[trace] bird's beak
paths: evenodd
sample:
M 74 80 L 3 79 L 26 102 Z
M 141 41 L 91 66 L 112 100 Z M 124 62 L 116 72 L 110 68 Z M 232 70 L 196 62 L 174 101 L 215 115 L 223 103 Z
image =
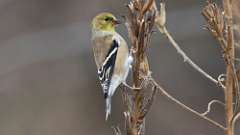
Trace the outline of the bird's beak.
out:
M 121 22 L 120 20 L 119 20 L 113 20 L 113 25 L 116 26 L 122 23 Z

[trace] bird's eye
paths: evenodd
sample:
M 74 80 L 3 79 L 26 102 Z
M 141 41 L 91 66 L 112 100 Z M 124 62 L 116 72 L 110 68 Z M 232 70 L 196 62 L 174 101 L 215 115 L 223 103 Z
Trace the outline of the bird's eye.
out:
M 104 19 L 106 20 L 104 21 L 109 21 L 114 20 L 110 17 L 108 17 Z

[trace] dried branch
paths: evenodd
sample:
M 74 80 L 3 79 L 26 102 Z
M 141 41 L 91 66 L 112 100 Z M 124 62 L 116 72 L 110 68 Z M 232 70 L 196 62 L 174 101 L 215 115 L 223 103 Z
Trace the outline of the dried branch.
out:
M 165 26 L 166 14 L 165 7 L 165 3 L 161 3 L 160 6 L 160 13 L 157 15 L 156 20 L 156 24 L 160 32 L 166 35 L 173 46 L 182 57 L 183 57 L 184 61 L 185 62 L 186 62 L 196 70 L 204 76 L 210 80 L 210 81 L 219 86 L 219 82 L 207 73 L 195 63 L 192 61 L 180 47 L 173 38 L 170 34 Z M 156 7 L 155 5 L 155 10 L 157 10 Z M 220 86 L 224 88 L 224 87 L 220 85 Z
M 165 90 L 152 78 L 151 80 L 152 84 L 158 88 L 159 91 L 160 89 L 161 94 L 165 96 L 172 101 L 184 109 L 198 116 L 198 117 L 203 119 L 207 121 L 213 125 L 214 125 L 219 128 L 223 130 L 226 130 L 226 128 L 222 125 L 215 121 L 205 116 L 198 112 L 193 109 L 192 109 L 181 102 L 172 96 Z
M 210 0 L 207 0 L 207 4 L 204 8 L 202 13 L 208 23 L 207 28 L 212 34 L 219 42 L 222 48 L 223 54 L 225 60 L 226 68 L 226 76 L 225 87 L 226 85 L 225 92 L 225 100 L 226 122 L 227 127 L 226 134 L 227 135 L 233 135 L 232 125 L 231 122 L 234 116 L 234 111 L 235 109 L 235 114 L 239 110 L 240 94 L 238 81 L 237 74 L 234 61 L 235 57 L 235 45 L 234 41 L 233 24 L 232 2 L 232 0 L 223 0 L 223 7 L 224 11 L 223 11 L 218 7 L 216 3 L 215 3 Z M 233 108 L 233 98 L 234 100 L 233 92 L 237 93 L 236 94 L 236 99 L 235 108 L 234 110 Z
M 240 112 L 236 114 L 233 119 L 232 124 L 233 127 L 232 130 L 233 135 L 235 135 L 236 124 L 239 119 L 240 121 Z
M 150 0 L 146 2 L 143 7 L 141 11 L 141 15 L 143 15 L 150 9 L 153 4 L 154 0 Z
M 224 106 L 226 105 L 222 102 L 218 100 L 213 100 L 209 102 L 208 105 L 207 109 L 204 113 L 200 114 L 204 116 L 210 113 L 211 111 L 211 106 L 215 103 L 217 103 Z
M 224 88 L 225 88 L 226 74 L 220 74 L 217 79 L 218 79 L 219 85 Z
M 235 37 L 236 37 L 235 40 L 235 44 L 239 45 L 240 43 L 240 1 L 238 0 L 233 0 L 233 15 L 235 18 L 235 24 L 236 28 L 234 32 L 235 34 L 236 32 Z M 240 112 L 240 90 L 238 89 L 235 94 L 237 99 L 238 106 L 236 105 L 238 107 L 236 111 L 236 107 L 235 109 L 235 114 L 239 112 Z M 238 76 L 239 72 L 238 70 L 237 73 L 237 79 L 240 80 L 240 77 Z
M 216 3 L 210 2 L 212 1 L 207 1 L 207 5 L 203 8 L 202 13 L 203 16 L 207 22 L 207 26 L 206 24 L 205 28 L 210 31 L 214 38 L 216 38 L 219 42 L 223 51 L 225 51 L 226 47 L 226 43 L 224 35 L 225 25 L 223 13 Z
M 236 94 L 237 92 L 236 97 L 235 111 L 236 113 L 239 107 L 240 97 L 239 95 L 240 93 L 239 87 L 238 80 L 236 73 L 236 70 L 233 58 L 232 57 L 230 51 L 232 48 L 228 46 L 229 44 L 229 37 L 231 37 L 230 40 L 232 40 L 233 40 L 233 34 L 230 34 L 230 36 L 229 35 L 229 30 L 227 30 L 227 18 L 223 11 L 221 10 L 217 4 L 209 0 L 207 1 L 207 5 L 203 8 L 202 14 L 206 20 L 207 21 L 207 25 L 206 27 L 214 37 L 215 39 L 219 41 L 220 44 L 222 49 L 223 57 L 224 57 L 226 66 L 229 66 L 229 68 L 233 68 L 231 70 L 233 78 L 234 86 L 233 90 Z M 231 45 L 232 43 L 234 47 L 234 45 L 233 41 L 231 41 Z
M 151 96 L 147 99 L 148 100 L 144 102 L 147 104 L 143 105 L 142 111 L 143 110 L 142 116 L 140 117 L 145 117 L 149 111 L 155 98 L 156 93 L 157 91 L 157 87 L 152 87 L 152 91 Z
M 155 21 L 158 28 L 161 33 L 164 33 L 164 30 L 163 30 L 165 26 L 166 22 L 166 8 L 165 10 L 166 6 L 165 8 L 165 2 L 161 2 L 160 5 L 160 11 L 159 13 L 156 5 L 156 3 L 154 3 L 154 9 L 156 12 L 157 13 Z
M 160 4 L 160 12 L 159 14 L 156 5 L 154 7 L 158 14 L 157 15 L 155 22 L 160 32 L 166 35 L 173 46 L 182 57 L 183 57 L 184 61 L 185 62 L 186 62 L 200 73 L 211 81 L 217 85 L 222 86 L 220 87 L 225 88 L 224 85 L 219 85 L 219 81 L 215 79 L 203 70 L 189 58 L 186 54 L 180 47 L 172 37 L 169 33 L 166 27 L 165 28 L 166 18 L 165 4 L 164 2 Z M 226 129 L 224 126 L 209 118 L 201 114 L 187 106 L 176 99 L 169 94 L 153 80 L 152 79 L 153 84 L 158 87 L 159 90 L 161 90 L 161 93 L 179 105 L 186 110 L 206 120 L 212 124 L 224 130 Z M 221 81 L 220 84 L 222 84 Z M 222 20 L 217 20 L 220 21 Z M 221 25 L 220 27 L 222 27 Z
M 186 54 L 175 41 L 169 33 L 166 28 L 167 27 L 164 27 L 163 31 L 164 35 L 165 33 L 171 43 L 180 55 L 182 55 L 182 56 L 184 60 L 184 62 L 186 62 L 196 70 L 211 81 L 217 85 L 220 86 L 218 81 L 207 73 L 195 63 L 189 58 Z
M 145 82 L 144 78 L 150 74 L 147 56 L 146 53 L 146 49 L 150 44 L 150 40 L 152 33 L 152 29 L 154 25 L 155 13 L 152 7 L 154 0 L 133 0 L 127 5 L 129 13 L 126 19 L 126 24 L 131 42 L 131 53 L 133 57 L 133 63 L 132 67 L 133 75 L 133 88 L 137 88 L 139 89 L 134 89 L 130 96 L 129 94 L 125 94 L 125 102 L 127 105 L 127 111 L 124 113 L 126 121 L 126 125 L 127 135 L 141 135 L 145 134 L 145 118 L 150 109 L 152 105 L 153 99 L 154 101 L 155 90 L 152 91 L 151 96 L 148 97 L 146 94 L 151 91 L 147 91 L 148 82 Z
M 125 126 L 127 134 L 128 135 L 137 134 L 135 133 L 136 131 L 133 132 L 132 127 L 133 129 L 131 122 L 131 116 L 129 111 L 125 111 L 124 113 L 125 121 Z
M 233 108 L 232 103 L 233 99 L 234 83 L 234 71 L 232 70 L 232 66 L 230 63 L 226 65 L 226 83 L 225 96 L 225 100 L 226 108 L 225 106 L 226 114 L 226 122 L 227 128 L 226 135 L 233 135 L 232 124 L 231 122 L 233 118 Z M 234 59 L 235 51 L 233 35 L 233 30 L 232 23 L 233 25 L 232 5 L 232 1 L 228 0 L 223 0 L 223 4 L 225 15 L 224 15 L 226 19 L 226 31 L 227 51 L 226 53 L 228 54 L 229 58 L 228 60 L 231 61 Z

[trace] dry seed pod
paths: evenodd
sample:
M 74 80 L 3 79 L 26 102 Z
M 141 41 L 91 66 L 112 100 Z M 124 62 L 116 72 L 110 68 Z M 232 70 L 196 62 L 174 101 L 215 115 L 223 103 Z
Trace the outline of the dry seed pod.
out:
M 208 23 L 207 25 L 207 29 L 211 32 L 213 36 L 217 38 L 218 37 L 223 37 L 224 33 L 225 23 L 224 24 L 224 19 L 221 9 L 216 5 L 218 4 L 214 3 L 208 2 L 206 6 L 204 8 L 202 12 L 202 14 Z

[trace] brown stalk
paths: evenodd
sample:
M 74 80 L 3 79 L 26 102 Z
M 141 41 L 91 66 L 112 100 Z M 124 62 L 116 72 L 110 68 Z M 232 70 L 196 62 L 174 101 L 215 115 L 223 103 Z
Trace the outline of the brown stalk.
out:
M 233 16 L 236 18 L 235 27 L 236 25 L 235 30 L 234 32 L 236 33 L 235 43 L 237 46 L 238 48 L 240 45 L 240 1 L 238 0 L 233 0 Z M 236 113 L 235 111 L 234 117 L 232 121 L 233 130 L 233 134 L 235 133 L 235 129 L 239 129 L 239 127 L 237 128 L 236 126 L 237 120 L 240 120 L 240 107 L 238 107 Z M 240 92 L 238 91 L 235 92 L 237 98 L 238 96 L 238 103 L 240 103 Z M 237 74 L 239 78 L 237 79 L 240 80 L 239 73 L 240 75 L 240 68 L 238 68 Z
M 127 135 L 143 135 L 145 131 L 145 118 L 151 107 L 154 97 L 156 90 L 147 90 L 148 83 L 145 78 L 147 78 L 150 74 L 147 56 L 146 55 L 146 49 L 149 45 L 155 18 L 155 14 L 153 10 L 151 10 L 152 4 L 154 0 L 133 0 L 128 4 L 129 14 L 126 20 L 126 25 L 128 29 L 130 40 L 131 38 L 131 53 L 134 59 L 132 67 L 133 75 L 133 86 L 135 87 L 132 94 L 125 93 L 125 97 L 127 97 L 127 100 L 125 100 L 125 104 L 129 107 L 125 113 Z M 145 94 L 148 93 L 151 92 L 150 97 Z
M 232 65 L 229 63 L 227 63 L 226 68 L 226 77 L 227 75 L 226 82 L 225 97 L 225 99 L 226 123 L 227 126 L 226 135 L 233 135 L 232 125 L 233 113 L 233 100 L 234 82 L 233 74 L 235 74 L 232 69 Z M 235 56 L 235 51 L 233 35 L 233 22 L 232 5 L 232 1 L 228 0 L 224 0 L 223 3 L 223 5 L 225 13 L 226 23 L 227 39 L 227 53 L 229 57 L 230 60 L 233 60 Z
M 207 4 L 204 8 L 202 13 L 208 23 L 207 28 L 212 34 L 219 42 L 221 46 L 223 54 L 225 60 L 226 70 L 225 93 L 225 97 L 226 127 L 226 135 L 233 135 L 233 126 L 232 121 L 234 117 L 234 110 L 236 114 L 239 108 L 239 88 L 234 59 L 235 59 L 235 51 L 233 25 L 233 13 L 232 0 L 223 0 L 223 8 L 224 12 L 218 7 L 216 3 L 215 3 L 210 0 L 207 0 Z M 235 110 L 233 106 L 234 102 L 234 93 L 236 93 L 235 102 Z

